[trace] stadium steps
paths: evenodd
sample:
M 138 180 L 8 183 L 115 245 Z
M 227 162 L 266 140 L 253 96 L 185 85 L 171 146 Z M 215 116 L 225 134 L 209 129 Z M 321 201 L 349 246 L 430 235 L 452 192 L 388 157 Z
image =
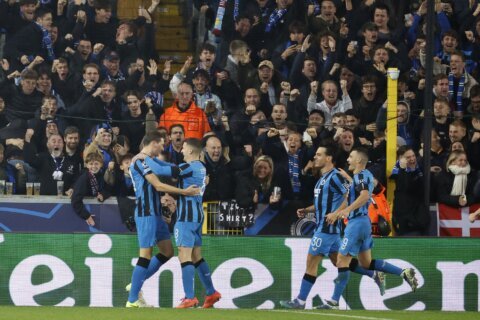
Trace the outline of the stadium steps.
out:
M 159 69 L 163 70 L 163 63 L 167 60 L 172 60 L 172 74 L 180 70 L 187 57 L 192 55 L 189 39 L 189 31 L 187 28 L 187 22 L 183 13 L 185 4 L 184 0 L 162 0 L 156 10 L 152 17 L 155 23 L 156 31 L 155 38 L 155 42 L 160 64 Z M 148 7 L 152 1 L 146 0 L 118 0 L 118 15 L 120 19 L 134 19 L 138 14 L 138 7 L 141 5 Z M 164 98 L 164 105 L 168 106 L 172 103 L 173 99 L 170 92 L 167 92 Z

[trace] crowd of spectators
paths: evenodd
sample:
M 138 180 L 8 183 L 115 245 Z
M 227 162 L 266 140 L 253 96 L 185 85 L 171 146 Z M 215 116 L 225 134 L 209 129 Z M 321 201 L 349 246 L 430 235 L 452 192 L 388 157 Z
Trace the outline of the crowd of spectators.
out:
M 477 176 L 480 164 L 480 5 L 474 0 L 444 0 L 435 2 L 434 88 L 425 88 L 426 1 L 362 0 L 195 0 L 186 2 L 194 14 L 191 21 L 192 47 L 196 48 L 195 56 L 187 58 L 178 73 L 171 74 L 171 61 L 159 61 L 155 49 L 155 26 L 152 16 L 161 0 L 153 0 L 148 8 L 141 7 L 137 19 L 119 21 L 115 15 L 116 4 L 108 0 L 20 0 L 0 2 L 0 27 L 5 35 L 0 72 L 0 180 L 13 181 L 15 194 L 25 194 L 25 182 L 40 181 L 42 195 L 57 194 L 56 181 L 64 181 L 64 194 L 70 196 L 80 190 L 101 200 L 111 195 L 122 198 L 133 194 L 128 168 L 133 155 L 139 151 L 143 135 L 150 130 L 160 130 L 165 136 L 164 159 L 177 165 L 184 160 L 181 151 L 184 139 L 192 137 L 203 139 L 204 151 L 202 156 L 209 178 L 203 201 L 235 199 L 240 206 L 250 207 L 263 202 L 279 209 L 286 200 L 303 208 L 313 197 L 313 187 L 319 174 L 312 161 L 318 146 L 331 145 L 336 147 L 335 165 L 346 170 L 348 153 L 356 146 L 367 147 L 370 153 L 369 167 L 379 186 L 385 186 L 388 178 L 396 181 L 393 223 L 398 235 L 426 234 L 429 222 L 423 207 L 423 129 L 425 121 L 432 121 L 431 144 L 432 200 L 459 207 L 480 201 L 480 184 Z M 398 160 L 391 177 L 386 177 L 386 123 L 395 118 L 398 124 Z M 394 115 L 386 113 L 387 68 L 399 68 L 397 111 Z M 433 117 L 425 118 L 423 100 L 426 91 L 434 91 Z M 103 164 L 96 174 L 85 173 L 84 162 L 91 153 L 100 154 L 87 159 Z M 163 98 L 168 90 L 176 97 L 172 105 L 164 105 Z

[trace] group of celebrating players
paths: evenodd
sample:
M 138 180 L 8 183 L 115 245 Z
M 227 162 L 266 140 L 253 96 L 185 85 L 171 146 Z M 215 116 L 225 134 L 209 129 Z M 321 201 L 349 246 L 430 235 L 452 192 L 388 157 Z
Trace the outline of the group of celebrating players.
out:
M 198 306 L 199 302 L 194 293 L 195 270 L 207 292 L 202 308 L 211 308 L 221 298 L 221 294 L 214 288 L 209 267 L 201 253 L 202 238 L 201 231 L 204 215 L 202 205 L 202 196 L 208 181 L 205 167 L 200 160 L 202 149 L 200 140 L 192 138 L 185 140 L 182 150 L 185 162 L 178 167 L 157 158 L 163 148 L 164 138 L 159 132 L 150 132 L 143 138 L 141 152 L 133 158 L 130 170 L 136 195 L 135 218 L 137 226 L 139 246 L 139 258 L 133 271 L 131 283 L 126 288 L 130 293 L 125 307 L 149 307 L 142 294 L 141 289 L 144 281 L 150 277 L 173 256 L 173 248 L 166 219 L 159 210 L 160 192 L 178 195 L 176 210 L 177 218 L 174 229 L 174 235 L 182 270 L 182 278 L 185 296 L 176 308 L 189 308 Z M 374 178 L 366 168 L 368 157 L 367 151 L 361 148 L 352 150 L 347 161 L 353 177 L 343 170 L 335 168 L 333 160 L 333 150 L 328 146 L 321 146 L 316 152 L 313 164 L 321 170 L 321 175 L 314 189 L 314 204 L 306 208 L 298 209 L 297 214 L 301 217 L 310 212 L 315 212 L 317 225 L 309 247 L 306 263 L 306 268 L 298 296 L 292 300 L 279 302 L 282 307 L 292 309 L 304 309 L 307 297 L 316 280 L 319 265 L 324 256 L 328 256 L 333 264 L 339 269 L 332 298 L 317 308 L 324 309 L 338 309 L 340 298 L 349 280 L 351 271 L 372 278 L 379 287 L 382 296 L 385 292 L 385 273 L 401 276 L 411 287 L 414 292 L 418 284 L 413 268 L 402 269 L 383 260 L 372 259 L 371 250 L 373 246 L 368 208 L 374 185 Z M 178 188 L 161 182 L 158 176 L 165 176 L 177 179 Z M 346 218 L 348 222 L 341 238 L 341 220 Z M 159 253 L 152 257 L 153 247 L 158 246 Z

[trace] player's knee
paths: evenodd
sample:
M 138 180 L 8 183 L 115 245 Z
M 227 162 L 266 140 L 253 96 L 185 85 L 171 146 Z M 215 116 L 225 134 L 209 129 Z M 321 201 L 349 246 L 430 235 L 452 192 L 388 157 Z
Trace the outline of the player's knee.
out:
M 137 266 L 143 267 L 144 268 L 148 268 L 150 261 L 151 260 L 143 257 L 139 257 L 139 259 L 137 261 Z
M 197 268 L 204 262 L 206 261 L 202 258 L 201 257 L 198 261 L 194 262 L 195 269 L 196 268 Z
M 304 280 L 311 283 L 315 283 L 316 279 L 316 276 L 309 274 L 305 273 L 303 279 Z
M 173 255 L 173 252 L 171 255 L 167 255 L 160 253 L 159 252 L 156 256 L 159 261 L 163 264 L 167 262 Z
M 352 259 L 349 266 L 350 271 L 353 271 L 351 272 L 355 271 L 355 270 L 358 266 L 359 265 L 359 261 L 357 259 L 353 258 Z

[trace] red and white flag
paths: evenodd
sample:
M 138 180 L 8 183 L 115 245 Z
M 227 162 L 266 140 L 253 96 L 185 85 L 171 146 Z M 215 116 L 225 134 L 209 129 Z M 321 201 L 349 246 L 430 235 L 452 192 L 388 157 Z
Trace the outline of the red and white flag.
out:
M 480 237 L 480 220 L 477 219 L 474 223 L 470 223 L 469 218 L 469 214 L 480 208 L 480 204 L 475 204 L 469 207 L 457 208 L 438 203 L 437 205 L 438 235 L 440 236 L 469 237 Z

